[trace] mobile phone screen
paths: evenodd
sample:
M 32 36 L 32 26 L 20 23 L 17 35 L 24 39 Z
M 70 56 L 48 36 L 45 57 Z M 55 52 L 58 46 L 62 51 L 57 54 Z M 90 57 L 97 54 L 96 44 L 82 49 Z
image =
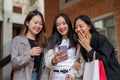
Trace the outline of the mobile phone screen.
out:
M 59 46 L 58 49 L 61 50 L 62 50 L 61 55 L 68 53 L 67 52 L 67 46 Z

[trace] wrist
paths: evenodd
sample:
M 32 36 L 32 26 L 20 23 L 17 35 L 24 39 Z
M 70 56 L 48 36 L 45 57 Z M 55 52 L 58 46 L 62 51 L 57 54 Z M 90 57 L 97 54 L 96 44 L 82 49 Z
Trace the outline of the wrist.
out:
M 52 65 L 56 65 L 57 63 L 54 59 L 53 57 L 52 62 L 51 60 Z
M 93 49 L 90 47 L 89 46 L 86 50 L 88 51 L 86 52 L 89 52 Z

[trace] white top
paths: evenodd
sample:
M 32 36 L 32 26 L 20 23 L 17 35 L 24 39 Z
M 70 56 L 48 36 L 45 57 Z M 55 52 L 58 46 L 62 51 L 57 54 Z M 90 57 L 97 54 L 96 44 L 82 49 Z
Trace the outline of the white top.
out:
M 70 48 L 67 50 L 68 58 L 68 59 L 64 61 L 58 63 L 55 67 L 56 70 L 69 69 L 72 67 L 76 59 L 76 49 L 74 48 Z M 61 45 L 60 43 L 60 47 L 62 45 L 66 45 L 68 49 L 70 43 L 69 40 L 70 39 L 63 39 Z M 55 50 L 56 53 L 58 51 L 58 47 L 56 47 Z

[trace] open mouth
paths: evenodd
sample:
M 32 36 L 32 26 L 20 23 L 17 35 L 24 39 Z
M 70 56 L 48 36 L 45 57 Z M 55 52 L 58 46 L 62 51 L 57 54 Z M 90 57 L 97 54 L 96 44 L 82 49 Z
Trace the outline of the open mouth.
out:
M 60 33 L 61 31 L 62 33 L 65 32 L 66 29 L 60 29 Z

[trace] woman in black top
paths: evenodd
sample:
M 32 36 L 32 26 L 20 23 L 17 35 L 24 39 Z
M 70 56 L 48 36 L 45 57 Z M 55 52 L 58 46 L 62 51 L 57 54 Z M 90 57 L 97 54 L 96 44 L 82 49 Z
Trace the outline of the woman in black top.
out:
M 85 15 L 81 15 L 77 17 L 74 22 L 74 29 L 76 33 L 76 34 L 78 37 L 78 42 L 79 42 L 81 46 L 80 50 L 86 62 L 88 61 L 88 58 L 91 62 L 93 58 L 93 54 L 95 50 L 96 52 L 96 58 L 103 61 L 104 63 L 104 65 L 107 77 L 107 80 L 120 80 L 120 66 L 116 58 L 116 54 L 113 46 L 112 45 L 105 36 L 98 33 L 92 23 L 89 17 Z
M 42 51 L 37 54 L 41 54 L 36 56 L 32 56 L 30 57 L 34 58 L 34 65 L 32 75 L 32 80 L 39 80 L 40 79 L 41 67 L 40 69 L 41 65 L 45 65 L 43 64 L 44 54 L 44 53 Z M 38 45 L 36 41 L 32 39 L 28 38 L 28 40 L 30 44 L 31 48 L 38 47 L 41 45 Z M 40 48 L 42 49 L 41 46 Z
M 43 17 L 42 13 L 36 10 L 32 11 L 31 11 L 27 16 L 25 20 L 24 25 L 22 29 L 20 34 L 22 35 L 26 35 L 30 44 L 31 48 L 30 52 L 31 54 L 31 56 L 34 60 L 34 64 L 32 74 L 32 80 L 39 80 L 40 78 L 41 73 L 42 75 L 41 69 L 42 71 L 41 67 L 42 69 L 42 65 L 44 65 L 43 61 L 44 57 L 43 50 L 45 47 L 45 42 L 46 44 L 45 40 L 46 41 L 44 33 L 45 31 L 45 26 Z M 23 31 L 27 30 L 26 31 L 26 32 Z

